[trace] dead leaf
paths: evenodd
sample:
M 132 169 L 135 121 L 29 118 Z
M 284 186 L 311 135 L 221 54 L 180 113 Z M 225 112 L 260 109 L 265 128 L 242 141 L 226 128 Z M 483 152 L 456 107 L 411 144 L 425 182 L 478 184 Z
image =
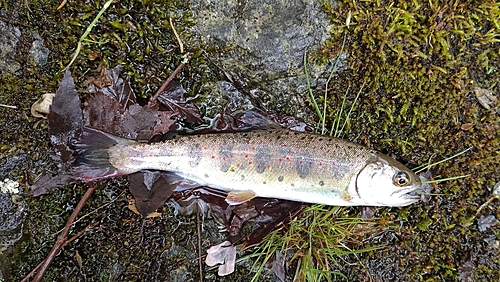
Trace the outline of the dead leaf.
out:
M 82 113 L 79 96 L 75 88 L 74 80 L 69 71 L 66 71 L 59 87 L 54 96 L 50 112 L 48 115 L 48 123 L 50 139 L 53 146 L 56 152 L 61 159 L 63 163 L 67 163 L 72 157 L 74 152 L 69 145 L 72 144 L 78 140 L 81 134 L 83 123 Z
M 207 250 L 207 256 L 205 262 L 209 266 L 214 266 L 218 264 L 221 264 L 218 269 L 218 276 L 224 276 L 233 273 L 235 268 L 236 254 L 236 247 L 232 243 L 228 241 L 221 242 L 221 244 L 214 246 Z
M 128 202 L 128 206 L 129 210 L 130 210 L 135 213 L 141 215 L 141 213 L 137 210 L 136 203 L 135 199 L 133 197 L 129 197 Z M 146 216 L 146 218 L 152 218 L 161 216 L 162 214 L 158 212 L 153 212 Z
M 474 125 L 475 124 L 470 123 L 466 123 L 461 125 L 461 130 L 466 131 L 470 130 Z
M 135 96 L 127 80 L 126 80 L 121 77 L 121 73 L 123 69 L 122 65 L 118 65 L 113 68 L 108 70 L 104 69 L 99 76 L 94 77 L 90 77 L 87 79 L 89 82 L 88 93 L 94 94 L 101 93 L 115 100 L 123 106 L 123 110 L 127 105 L 135 104 L 136 100 Z
M 478 228 L 480 232 L 483 232 L 492 227 L 498 224 L 498 222 L 495 217 L 494 215 L 490 215 L 486 216 L 482 215 L 478 220 Z
M 35 197 L 42 195 L 49 194 L 55 191 L 56 189 L 74 181 L 72 176 L 68 172 L 64 171 L 60 171 L 54 176 L 51 172 L 45 171 L 35 182 L 34 184 L 30 186 L 31 190 L 29 194 L 30 196 Z
M 145 172 L 138 172 L 128 176 L 129 182 L 129 189 L 136 201 L 136 206 L 139 213 L 145 217 L 147 217 L 154 212 L 170 197 L 180 181 L 179 178 L 172 174 L 167 172 L 155 171 L 147 171 Z
M 31 114 L 36 117 L 38 118 L 42 118 L 47 119 L 46 114 L 47 116 L 50 111 L 50 107 L 52 104 L 53 98 L 55 94 L 53 93 L 46 93 L 48 94 L 43 94 L 41 98 L 34 103 L 31 107 Z
M 192 103 L 186 102 L 184 95 L 186 92 L 181 85 L 173 81 L 167 86 L 167 88 L 158 97 L 158 101 L 164 105 L 172 111 L 176 112 L 178 116 L 185 118 L 189 122 L 197 124 L 202 124 L 206 122 L 202 119 L 198 108 Z
M 275 250 L 275 254 L 266 262 L 265 266 L 273 271 L 273 272 L 280 280 L 284 282 L 286 277 L 285 263 L 284 258 L 285 260 L 285 256 L 280 252 Z
M 498 100 L 496 96 L 494 95 L 492 90 L 476 87 L 473 89 L 476 96 L 476 97 L 481 105 L 488 110 L 494 109 L 498 104 Z

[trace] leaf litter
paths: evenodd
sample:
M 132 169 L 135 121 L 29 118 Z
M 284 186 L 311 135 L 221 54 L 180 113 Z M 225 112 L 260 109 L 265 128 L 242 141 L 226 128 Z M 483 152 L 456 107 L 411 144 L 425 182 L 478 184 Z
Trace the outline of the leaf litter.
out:
M 203 133 L 227 131 L 231 132 L 242 131 L 271 126 L 284 127 L 300 131 L 313 131 L 313 127 L 308 124 L 293 117 L 268 114 L 262 111 L 252 111 L 227 114 L 221 112 L 221 119 L 207 131 L 198 108 L 184 97 L 186 92 L 179 83 L 173 82 L 158 96 L 158 101 L 143 106 L 139 105 L 128 81 L 121 76 L 122 67 L 118 66 L 108 70 L 101 66 L 97 71 L 95 76 L 87 77 L 89 86 L 82 109 L 74 81 L 69 71 L 66 72 L 56 93 L 48 117 L 50 138 L 57 157 L 61 163 L 61 170 L 56 174 L 47 171 L 32 185 L 30 196 L 38 196 L 51 193 L 61 186 L 77 181 L 72 177 L 70 169 L 75 157 L 75 153 L 72 147 L 80 138 L 83 126 L 89 126 L 119 136 L 131 139 L 152 141 L 164 139 L 177 130 L 179 121 L 184 121 L 205 129 Z M 222 264 L 219 269 L 220 276 L 233 273 L 236 256 L 236 246 L 243 248 L 258 244 L 269 233 L 288 224 L 291 219 L 302 211 L 305 205 L 301 203 L 283 200 L 256 198 L 237 206 L 229 206 L 224 200 L 227 193 L 200 186 L 195 183 L 187 183 L 172 173 L 161 171 L 143 171 L 128 176 L 130 191 L 135 200 L 135 210 L 145 218 L 152 215 L 170 198 L 176 206 L 175 213 L 188 214 L 194 212 L 210 212 L 228 234 L 228 240 L 211 248 L 206 262 L 211 265 Z M 273 266 L 273 270 L 279 277 L 283 277 L 283 268 Z M 276 266 L 276 257 L 268 263 Z M 283 259 L 279 256 L 277 262 Z

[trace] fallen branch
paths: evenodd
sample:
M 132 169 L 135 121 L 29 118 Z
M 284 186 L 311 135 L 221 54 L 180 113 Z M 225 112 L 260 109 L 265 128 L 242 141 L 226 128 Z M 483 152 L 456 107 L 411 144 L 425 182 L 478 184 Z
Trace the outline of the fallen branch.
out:
M 163 84 L 158 90 L 155 94 L 150 100 L 149 104 L 151 105 L 155 102 L 158 97 L 166 88 L 171 82 L 174 78 L 182 69 L 189 60 L 190 60 L 192 56 L 190 53 L 178 66 L 171 74 L 166 80 Z
M 38 271 L 33 279 L 33 282 L 40 282 L 48 268 L 52 262 L 62 249 L 69 243 L 85 232 L 90 227 L 91 229 L 94 223 L 86 227 L 83 231 L 81 231 L 74 236 L 68 240 L 68 234 L 70 229 L 84 205 L 96 189 L 96 185 L 90 181 L 88 184 L 89 188 L 79 202 L 73 211 L 61 233 L 59 234 L 55 243 L 53 247 L 45 259 L 36 267 L 25 277 L 20 281 L 22 282 L 27 281 L 38 269 Z

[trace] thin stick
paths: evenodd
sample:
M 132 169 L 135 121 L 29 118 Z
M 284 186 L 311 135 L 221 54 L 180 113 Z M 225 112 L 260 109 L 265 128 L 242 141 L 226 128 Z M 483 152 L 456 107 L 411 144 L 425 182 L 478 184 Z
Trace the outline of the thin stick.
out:
M 185 65 L 191 58 L 192 55 L 188 55 L 188 57 L 184 60 L 179 65 L 171 74 L 150 100 L 150 105 L 151 105 L 156 101 L 158 97 L 166 88 L 171 82 L 174 78 L 182 69 Z
M 86 228 L 80 231 L 71 238 L 63 243 L 62 247 L 64 247 L 70 243 L 75 240 L 79 237 L 84 233 L 96 227 L 99 223 L 100 222 L 94 222 L 90 224 L 86 227 Z M 20 281 L 23 282 L 27 282 L 30 277 L 34 275 L 36 271 L 40 268 L 43 263 L 43 261 L 36 266 L 36 267 L 32 269 L 33 270 Z
M 200 224 L 201 226 L 200 219 L 200 209 L 197 209 L 197 224 L 198 250 L 198 258 L 199 270 L 199 274 L 200 282 L 203 282 L 203 276 L 202 259 L 201 250 L 202 246 L 201 239 L 201 231 Z
M 17 109 L 17 106 L 8 105 L 4 104 L 0 104 L 1 107 L 4 107 L 13 109 Z
M 96 185 L 91 182 L 88 183 L 89 188 L 79 202 L 73 211 L 66 224 L 64 229 L 59 235 L 56 240 L 53 247 L 47 256 L 40 265 L 39 270 L 33 279 L 33 282 L 40 282 L 48 268 L 57 255 L 62 249 L 65 245 L 69 231 L 81 210 L 84 206 L 87 201 L 96 189 Z M 21 281 L 28 281 L 28 280 L 32 274 L 31 272 Z
M 181 54 L 184 53 L 184 49 L 183 44 L 174 26 L 173 27 L 172 18 L 169 18 L 169 22 L 171 27 L 178 42 Z

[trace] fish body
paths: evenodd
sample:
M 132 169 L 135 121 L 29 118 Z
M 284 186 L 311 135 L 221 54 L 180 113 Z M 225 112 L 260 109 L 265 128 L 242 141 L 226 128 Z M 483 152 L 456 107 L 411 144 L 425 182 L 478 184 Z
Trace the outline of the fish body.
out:
M 231 204 L 241 203 L 256 196 L 330 205 L 343 206 L 404 206 L 418 201 L 419 196 L 412 193 L 421 186 L 419 177 L 399 162 L 387 156 L 363 146 L 344 140 L 316 134 L 280 129 L 257 130 L 248 132 L 177 136 L 169 140 L 156 143 L 140 143 L 118 137 L 90 128 L 85 128 L 81 140 L 76 146 L 79 155 L 73 172 L 76 177 L 85 180 L 89 180 L 129 174 L 142 170 L 160 170 L 172 172 L 188 181 L 229 192 L 227 202 Z

